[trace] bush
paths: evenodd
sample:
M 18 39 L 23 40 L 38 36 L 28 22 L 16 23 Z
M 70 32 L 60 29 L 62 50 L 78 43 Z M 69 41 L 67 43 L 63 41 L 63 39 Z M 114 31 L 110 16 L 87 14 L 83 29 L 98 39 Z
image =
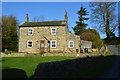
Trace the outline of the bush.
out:
M 116 45 L 120 44 L 120 37 L 114 37 L 116 38 L 112 38 L 106 39 L 108 38 L 103 39 L 105 44 L 112 45 Z
M 84 31 L 80 34 L 82 40 L 91 41 L 93 45 L 92 47 L 95 48 L 99 48 L 103 45 L 103 41 L 100 39 L 100 35 L 99 34 L 96 30 L 92 29 L 88 29 Z
M 120 44 L 115 46 L 118 48 L 120 48 Z
M 84 33 L 80 33 L 82 34 L 80 35 L 82 40 L 90 41 L 94 41 L 98 39 L 99 39 L 99 37 L 93 33 L 91 32 L 82 32 Z
M 45 54 L 46 52 L 45 51 L 41 51 L 40 54 L 41 56 Z
M 97 40 L 93 42 L 93 46 L 91 47 L 96 48 L 101 48 L 103 45 L 103 41 L 100 39 Z
M 13 52 L 10 50 L 8 50 L 3 53 L 7 54 L 11 54 Z

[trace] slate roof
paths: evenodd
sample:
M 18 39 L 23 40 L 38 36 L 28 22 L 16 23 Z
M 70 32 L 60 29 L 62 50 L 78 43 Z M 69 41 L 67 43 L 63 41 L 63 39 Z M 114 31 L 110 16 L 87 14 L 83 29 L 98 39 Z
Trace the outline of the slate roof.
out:
M 45 21 L 41 22 L 28 22 L 24 23 L 18 27 L 32 27 L 39 26 L 37 27 L 42 26 L 65 26 L 66 24 L 66 22 L 64 21 Z

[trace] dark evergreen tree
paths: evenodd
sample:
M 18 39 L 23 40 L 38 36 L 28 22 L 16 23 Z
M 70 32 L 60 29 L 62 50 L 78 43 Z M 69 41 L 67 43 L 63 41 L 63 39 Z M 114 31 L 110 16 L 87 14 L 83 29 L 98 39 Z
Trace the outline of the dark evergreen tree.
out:
M 89 13 L 85 10 L 87 9 L 82 7 L 84 6 L 81 6 L 80 9 L 77 14 L 79 15 L 78 19 L 79 17 L 79 21 L 75 23 L 77 24 L 73 29 L 76 35 L 79 35 L 84 29 L 85 31 L 85 29 L 87 26 L 88 25 L 84 23 L 84 21 L 90 19 L 88 18 L 82 17 L 88 15 L 87 13 Z

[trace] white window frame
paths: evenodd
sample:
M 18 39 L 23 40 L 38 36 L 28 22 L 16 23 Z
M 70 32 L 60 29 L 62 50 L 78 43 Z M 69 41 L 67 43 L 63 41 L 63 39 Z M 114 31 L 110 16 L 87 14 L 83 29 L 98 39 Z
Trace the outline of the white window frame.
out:
M 56 35 L 57 29 L 55 28 L 51 28 L 51 35 Z M 55 33 L 53 33 L 53 29 L 55 29 Z
M 33 35 L 33 28 L 29 28 L 28 29 L 28 35 Z M 29 33 L 31 32 L 30 29 L 32 30 L 32 34 Z
M 33 46 L 33 41 L 32 40 L 28 40 L 27 43 L 27 48 L 32 48 Z M 32 47 L 30 47 L 28 46 L 28 42 L 32 42 Z
M 74 41 L 73 41 L 69 41 L 68 44 L 69 49 L 70 48 L 74 48 Z M 70 46 L 70 43 L 72 42 L 73 43 L 73 47 Z
M 51 48 L 56 48 L 57 46 L 57 41 L 55 40 L 51 40 L 50 43 Z M 55 47 L 52 47 L 52 42 L 55 41 Z

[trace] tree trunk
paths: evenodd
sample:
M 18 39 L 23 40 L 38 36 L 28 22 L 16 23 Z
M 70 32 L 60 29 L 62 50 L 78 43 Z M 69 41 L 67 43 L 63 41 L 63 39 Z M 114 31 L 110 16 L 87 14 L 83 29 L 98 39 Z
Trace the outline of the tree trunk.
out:
M 106 33 L 107 39 L 109 39 L 111 34 L 110 28 L 110 24 L 109 21 L 110 15 L 108 9 L 108 5 L 106 5 L 106 17 L 105 24 L 106 22 L 105 27 L 106 27 L 105 30 L 106 28 Z

